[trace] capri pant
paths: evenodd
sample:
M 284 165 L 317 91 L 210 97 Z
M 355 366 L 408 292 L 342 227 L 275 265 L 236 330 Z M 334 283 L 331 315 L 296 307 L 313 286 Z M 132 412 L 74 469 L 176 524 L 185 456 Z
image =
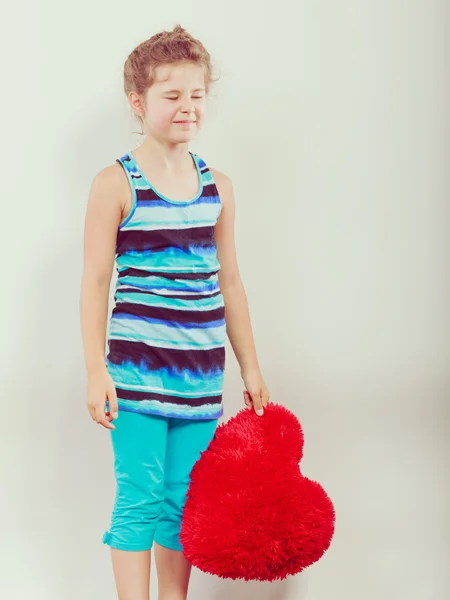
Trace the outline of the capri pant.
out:
M 151 549 L 154 541 L 167 548 L 182 551 L 179 537 L 183 512 L 192 469 L 201 454 L 208 446 L 214 435 L 218 420 L 199 420 L 171 418 L 125 411 L 119 411 L 119 417 L 114 422 L 116 429 L 110 431 L 114 455 L 114 469 L 116 481 L 116 496 L 109 530 L 103 535 L 103 542 L 113 548 L 131 551 L 142 551 Z

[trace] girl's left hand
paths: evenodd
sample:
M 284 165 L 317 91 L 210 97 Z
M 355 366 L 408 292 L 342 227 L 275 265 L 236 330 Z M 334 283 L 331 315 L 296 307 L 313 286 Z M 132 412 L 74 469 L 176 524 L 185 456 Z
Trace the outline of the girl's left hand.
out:
M 253 407 L 258 416 L 262 416 L 264 413 L 264 409 L 270 401 L 270 394 L 259 370 L 254 370 L 247 373 L 243 373 L 242 376 L 246 389 L 244 392 L 244 399 L 245 405 L 249 408 Z

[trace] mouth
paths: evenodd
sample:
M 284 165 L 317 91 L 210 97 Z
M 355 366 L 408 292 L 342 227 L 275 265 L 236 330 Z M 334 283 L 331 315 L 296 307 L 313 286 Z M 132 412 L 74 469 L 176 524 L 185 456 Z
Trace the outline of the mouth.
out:
M 184 124 L 188 125 L 189 124 L 193 124 L 197 122 L 195 121 L 176 121 L 173 123 L 178 124 Z

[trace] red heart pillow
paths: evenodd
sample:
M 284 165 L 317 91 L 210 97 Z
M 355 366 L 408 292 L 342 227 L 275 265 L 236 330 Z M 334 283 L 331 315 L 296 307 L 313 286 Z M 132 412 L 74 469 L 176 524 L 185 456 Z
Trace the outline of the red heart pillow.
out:
M 201 570 L 224 578 L 271 581 L 298 573 L 318 560 L 328 548 L 334 533 L 335 513 L 332 502 L 319 484 L 303 476 L 299 467 L 303 449 L 303 432 L 296 416 L 283 406 L 271 403 L 266 407 L 264 416 L 258 417 L 253 410 L 244 409 L 226 423 L 219 426 L 211 443 L 194 466 L 184 511 L 180 537 L 186 559 Z

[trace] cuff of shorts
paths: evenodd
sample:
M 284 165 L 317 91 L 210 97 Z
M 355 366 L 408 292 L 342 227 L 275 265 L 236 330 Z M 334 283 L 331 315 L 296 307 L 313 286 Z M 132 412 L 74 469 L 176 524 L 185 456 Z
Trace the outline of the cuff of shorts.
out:
M 155 537 L 154 541 L 159 545 L 161 546 L 169 549 L 178 551 L 183 552 L 183 548 L 180 543 L 175 542 L 159 537 Z
M 152 542 L 146 544 L 138 543 L 135 544 L 129 543 L 116 542 L 112 537 L 110 532 L 108 531 L 104 533 L 102 541 L 105 544 L 115 549 L 127 551 L 144 551 L 151 550 L 152 546 Z

